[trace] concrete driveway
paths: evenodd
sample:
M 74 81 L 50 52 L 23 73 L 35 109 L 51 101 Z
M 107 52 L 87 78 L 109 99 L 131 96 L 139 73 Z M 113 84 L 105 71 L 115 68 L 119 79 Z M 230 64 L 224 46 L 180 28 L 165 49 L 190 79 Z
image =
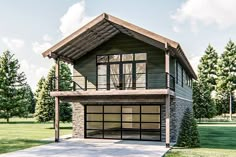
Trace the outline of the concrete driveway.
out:
M 91 139 L 68 139 L 70 140 L 65 140 L 59 143 L 54 143 L 40 146 L 31 148 L 1 155 L 0 157 L 159 157 L 169 150 L 165 146 L 165 144 L 160 142 L 138 141 L 131 141 L 113 140 Z

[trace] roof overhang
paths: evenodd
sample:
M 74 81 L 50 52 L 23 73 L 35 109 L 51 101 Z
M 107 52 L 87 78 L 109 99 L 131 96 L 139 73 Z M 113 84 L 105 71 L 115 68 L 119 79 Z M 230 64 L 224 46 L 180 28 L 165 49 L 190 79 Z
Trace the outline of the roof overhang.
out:
M 107 41 L 119 33 L 122 33 L 132 37 L 149 44 L 163 50 L 166 50 L 165 45 L 167 44 L 171 55 L 176 56 L 178 59 L 184 66 L 188 71 L 191 76 L 196 79 L 197 77 L 186 57 L 183 51 L 178 43 L 174 41 L 139 27 L 120 19 L 115 17 L 108 14 L 103 13 L 103 14 L 99 16 L 73 33 L 56 44 L 44 52 L 43 53 L 43 57 L 55 58 L 53 59 L 59 58 L 62 60 L 72 64 L 78 59 L 87 53 L 99 46 L 103 43 Z

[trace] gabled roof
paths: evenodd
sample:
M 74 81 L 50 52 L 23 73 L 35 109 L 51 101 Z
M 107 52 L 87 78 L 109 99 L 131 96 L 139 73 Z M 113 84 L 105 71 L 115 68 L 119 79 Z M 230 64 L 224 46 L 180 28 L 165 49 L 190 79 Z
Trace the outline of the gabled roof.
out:
M 172 40 L 159 35 L 132 24 L 120 19 L 105 13 L 103 13 L 87 24 L 70 35 L 53 46 L 44 52 L 43 53 L 43 57 L 56 58 L 60 57 L 60 59 L 70 63 L 72 63 L 87 53 L 113 37 L 119 33 L 125 34 L 142 41 L 158 48 L 165 50 L 165 45 L 168 45 L 168 49 L 172 55 L 176 57 L 182 64 L 187 71 L 192 77 L 196 79 L 197 77 L 186 57 L 182 49 L 178 43 Z

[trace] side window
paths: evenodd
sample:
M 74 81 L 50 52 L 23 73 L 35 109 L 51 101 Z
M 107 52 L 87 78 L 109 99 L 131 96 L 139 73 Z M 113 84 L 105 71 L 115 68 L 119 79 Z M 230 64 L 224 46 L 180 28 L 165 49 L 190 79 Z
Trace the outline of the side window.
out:
M 178 62 L 176 60 L 176 83 L 177 85 L 179 80 L 178 79 L 179 76 L 178 75 L 179 70 L 178 72 Z
M 182 66 L 181 71 L 181 86 L 183 87 L 184 78 L 183 74 L 184 76 L 184 70 Z
M 189 77 L 187 73 L 185 71 L 185 85 L 188 86 L 189 86 Z

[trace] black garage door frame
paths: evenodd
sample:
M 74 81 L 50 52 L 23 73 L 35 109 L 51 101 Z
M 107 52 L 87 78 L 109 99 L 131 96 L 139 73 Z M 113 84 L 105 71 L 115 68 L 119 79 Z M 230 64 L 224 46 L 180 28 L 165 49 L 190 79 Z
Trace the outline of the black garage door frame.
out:
M 113 104 L 115 105 L 109 104 L 106 104 L 102 105 L 85 105 L 84 112 L 84 138 L 101 139 L 105 139 L 132 140 L 151 141 L 161 141 L 161 120 L 162 122 L 161 109 L 162 105 L 158 104 L 143 104 L 145 105 L 139 104 Z M 122 115 L 125 114 L 130 114 L 121 112 L 123 111 L 122 108 L 126 106 L 135 106 L 140 108 L 139 111 L 141 112 L 137 113 L 130 113 L 133 114 L 139 115 L 140 119 L 139 122 L 124 122 L 122 119 Z M 136 123 L 140 125 L 139 127 L 140 128 L 135 130 L 139 132 L 139 139 L 131 138 L 123 138 L 123 132 L 126 131 L 127 131 L 127 129 L 123 129 L 122 126 L 123 123 L 132 123 L 130 124 Z M 109 131 L 104 128 L 104 123 L 108 123 L 106 122 L 110 123 L 114 122 L 115 123 L 120 123 L 120 129 L 116 130 L 118 133 L 120 130 L 120 138 L 116 138 L 112 137 L 113 138 L 108 138 L 104 137 L 105 132 Z M 142 114 L 147 115 L 159 115 L 160 119 L 159 122 L 143 122 L 141 118 L 142 118 Z M 160 112 L 154 113 L 142 113 L 142 106 L 159 106 L 160 110 Z M 104 113 L 107 114 L 115 114 L 120 115 L 120 120 L 118 121 L 105 121 L 104 118 Z M 142 132 L 159 133 L 159 139 L 146 139 L 142 138 Z M 106 112 L 104 112 L 104 107 L 107 106 L 111 106 L 109 107 L 119 106 L 121 107 L 121 111 L 120 113 L 116 113 L 110 112 L 112 113 Z M 144 123 L 152 123 L 159 124 L 159 129 L 142 129 L 142 124 L 146 124 Z M 90 114 L 97 114 L 102 115 L 102 120 L 88 121 L 87 119 L 87 115 Z M 88 113 L 87 111 L 87 107 L 89 106 L 98 106 L 102 107 L 102 111 L 100 112 L 93 113 L 93 112 Z M 87 124 L 88 122 L 92 122 L 99 123 L 99 121 L 102 125 L 100 129 L 91 129 L 87 128 Z M 91 137 L 87 136 L 87 131 L 95 131 L 100 132 L 101 136 L 102 137 Z

